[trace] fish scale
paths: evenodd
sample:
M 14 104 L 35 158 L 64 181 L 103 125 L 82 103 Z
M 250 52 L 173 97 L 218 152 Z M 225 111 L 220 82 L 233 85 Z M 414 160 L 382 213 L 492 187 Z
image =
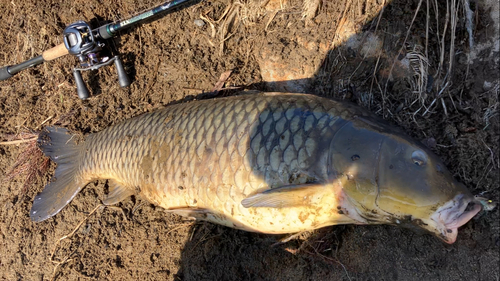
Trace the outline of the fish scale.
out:
M 307 163 L 313 157 L 316 143 L 312 140 L 293 144 L 293 136 L 301 135 L 302 139 L 308 140 L 309 131 L 316 125 L 318 117 L 328 114 L 323 107 L 306 96 L 296 95 L 284 96 L 244 95 L 224 99 L 174 105 L 154 113 L 146 114 L 104 130 L 87 138 L 84 145 L 90 150 L 82 160 L 83 169 L 79 176 L 84 181 L 91 181 L 97 178 L 110 178 L 117 181 L 126 188 L 141 187 L 141 193 L 146 199 L 170 210 L 189 207 L 217 213 L 223 217 L 231 216 L 236 219 L 235 223 L 242 228 L 258 229 L 258 225 L 252 225 L 244 218 L 252 215 L 248 210 L 237 207 L 243 199 L 255 192 L 294 183 L 289 180 L 291 174 L 306 174 L 313 177 L 325 174 L 325 172 L 307 171 L 290 165 L 295 158 L 300 163 Z M 298 118 L 298 123 L 306 125 L 290 131 L 291 119 Z M 138 152 L 122 154 L 115 152 L 128 149 Z M 285 229 L 276 232 L 293 232 L 301 229 Z M 255 170 L 257 175 L 250 182 L 250 176 Z M 288 110 L 296 104 L 301 107 Z M 266 113 L 258 115 L 259 108 Z M 230 221 L 221 223 L 232 226 Z M 288 151 L 286 159 L 284 151 Z M 271 213 L 276 210 L 266 210 Z
M 468 208 L 468 204 L 480 203 L 460 184 L 456 182 L 437 157 L 424 147 L 371 114 L 353 105 L 311 95 L 282 93 L 253 93 L 239 96 L 177 104 L 130 119 L 97 133 L 89 135 L 83 143 L 76 143 L 68 132 L 61 128 L 49 128 L 39 138 L 41 149 L 57 163 L 55 178 L 34 200 L 31 216 L 34 221 L 42 221 L 58 213 L 87 183 L 97 179 L 109 179 L 109 192 L 104 204 L 115 204 L 134 194 L 175 213 L 245 230 L 268 233 L 289 233 L 309 230 L 329 225 L 351 223 L 362 224 L 385 223 L 424 228 L 448 243 L 456 241 L 458 227 L 464 224 L 481 209 L 481 205 Z

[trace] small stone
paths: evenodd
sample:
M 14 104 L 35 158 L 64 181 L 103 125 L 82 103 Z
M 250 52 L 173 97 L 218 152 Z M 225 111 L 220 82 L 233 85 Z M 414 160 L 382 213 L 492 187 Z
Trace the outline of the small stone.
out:
M 194 24 L 199 27 L 203 27 L 205 24 L 205 22 L 204 21 L 200 19 L 196 19 L 195 21 L 194 19 Z
M 492 89 L 493 88 L 493 84 L 492 82 L 484 81 L 483 85 L 483 89 L 484 91 L 488 91 Z
M 435 139 L 431 137 L 430 137 L 428 138 L 427 138 L 421 141 L 424 145 L 430 148 L 435 148 L 437 143 Z

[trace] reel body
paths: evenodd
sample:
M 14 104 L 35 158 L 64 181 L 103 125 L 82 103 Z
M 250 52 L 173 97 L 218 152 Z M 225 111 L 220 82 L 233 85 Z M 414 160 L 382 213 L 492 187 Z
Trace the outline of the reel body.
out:
M 75 67 L 73 70 L 78 96 L 83 100 L 87 99 L 90 94 L 81 74 L 82 71 L 96 70 L 101 67 L 114 63 L 117 70 L 118 80 L 121 87 L 127 87 L 131 83 L 125 71 L 122 63 L 118 55 L 112 56 L 110 55 L 110 51 L 106 48 L 106 44 L 102 41 L 98 40 L 99 36 L 93 32 L 90 26 L 85 21 L 78 21 L 67 26 L 63 33 L 64 44 L 70 54 L 75 56 L 79 59 L 80 66 L 79 68 Z

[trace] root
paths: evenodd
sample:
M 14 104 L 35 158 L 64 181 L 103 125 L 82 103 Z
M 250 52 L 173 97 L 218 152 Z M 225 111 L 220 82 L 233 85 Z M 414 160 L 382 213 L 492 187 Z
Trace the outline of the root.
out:
M 3 138 L 8 140 L 6 141 L 0 142 L 1 145 L 22 145 L 21 151 L 17 157 L 17 159 L 4 176 L 2 182 L 8 182 L 19 176 L 25 178 L 21 188 L 20 197 L 21 199 L 17 202 L 21 202 L 26 194 L 29 186 L 38 179 L 42 177 L 47 171 L 49 167 L 50 161 L 39 148 L 37 144 L 38 134 L 34 133 L 20 133 L 22 134 L 8 135 L 4 135 Z

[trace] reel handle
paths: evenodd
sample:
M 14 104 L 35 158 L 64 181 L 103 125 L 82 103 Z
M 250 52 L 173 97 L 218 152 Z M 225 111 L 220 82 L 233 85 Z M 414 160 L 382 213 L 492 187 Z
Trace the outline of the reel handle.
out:
M 84 100 L 88 99 L 90 94 L 88 89 L 84 81 L 83 80 L 81 73 L 79 70 L 74 69 L 73 71 L 74 79 L 75 77 L 75 82 L 77 89 L 77 93 L 80 99 Z
M 122 62 L 118 56 L 115 56 L 115 60 L 114 62 L 117 72 L 119 85 L 122 87 L 128 87 L 131 83 L 131 82 L 127 74 L 126 73 Z

